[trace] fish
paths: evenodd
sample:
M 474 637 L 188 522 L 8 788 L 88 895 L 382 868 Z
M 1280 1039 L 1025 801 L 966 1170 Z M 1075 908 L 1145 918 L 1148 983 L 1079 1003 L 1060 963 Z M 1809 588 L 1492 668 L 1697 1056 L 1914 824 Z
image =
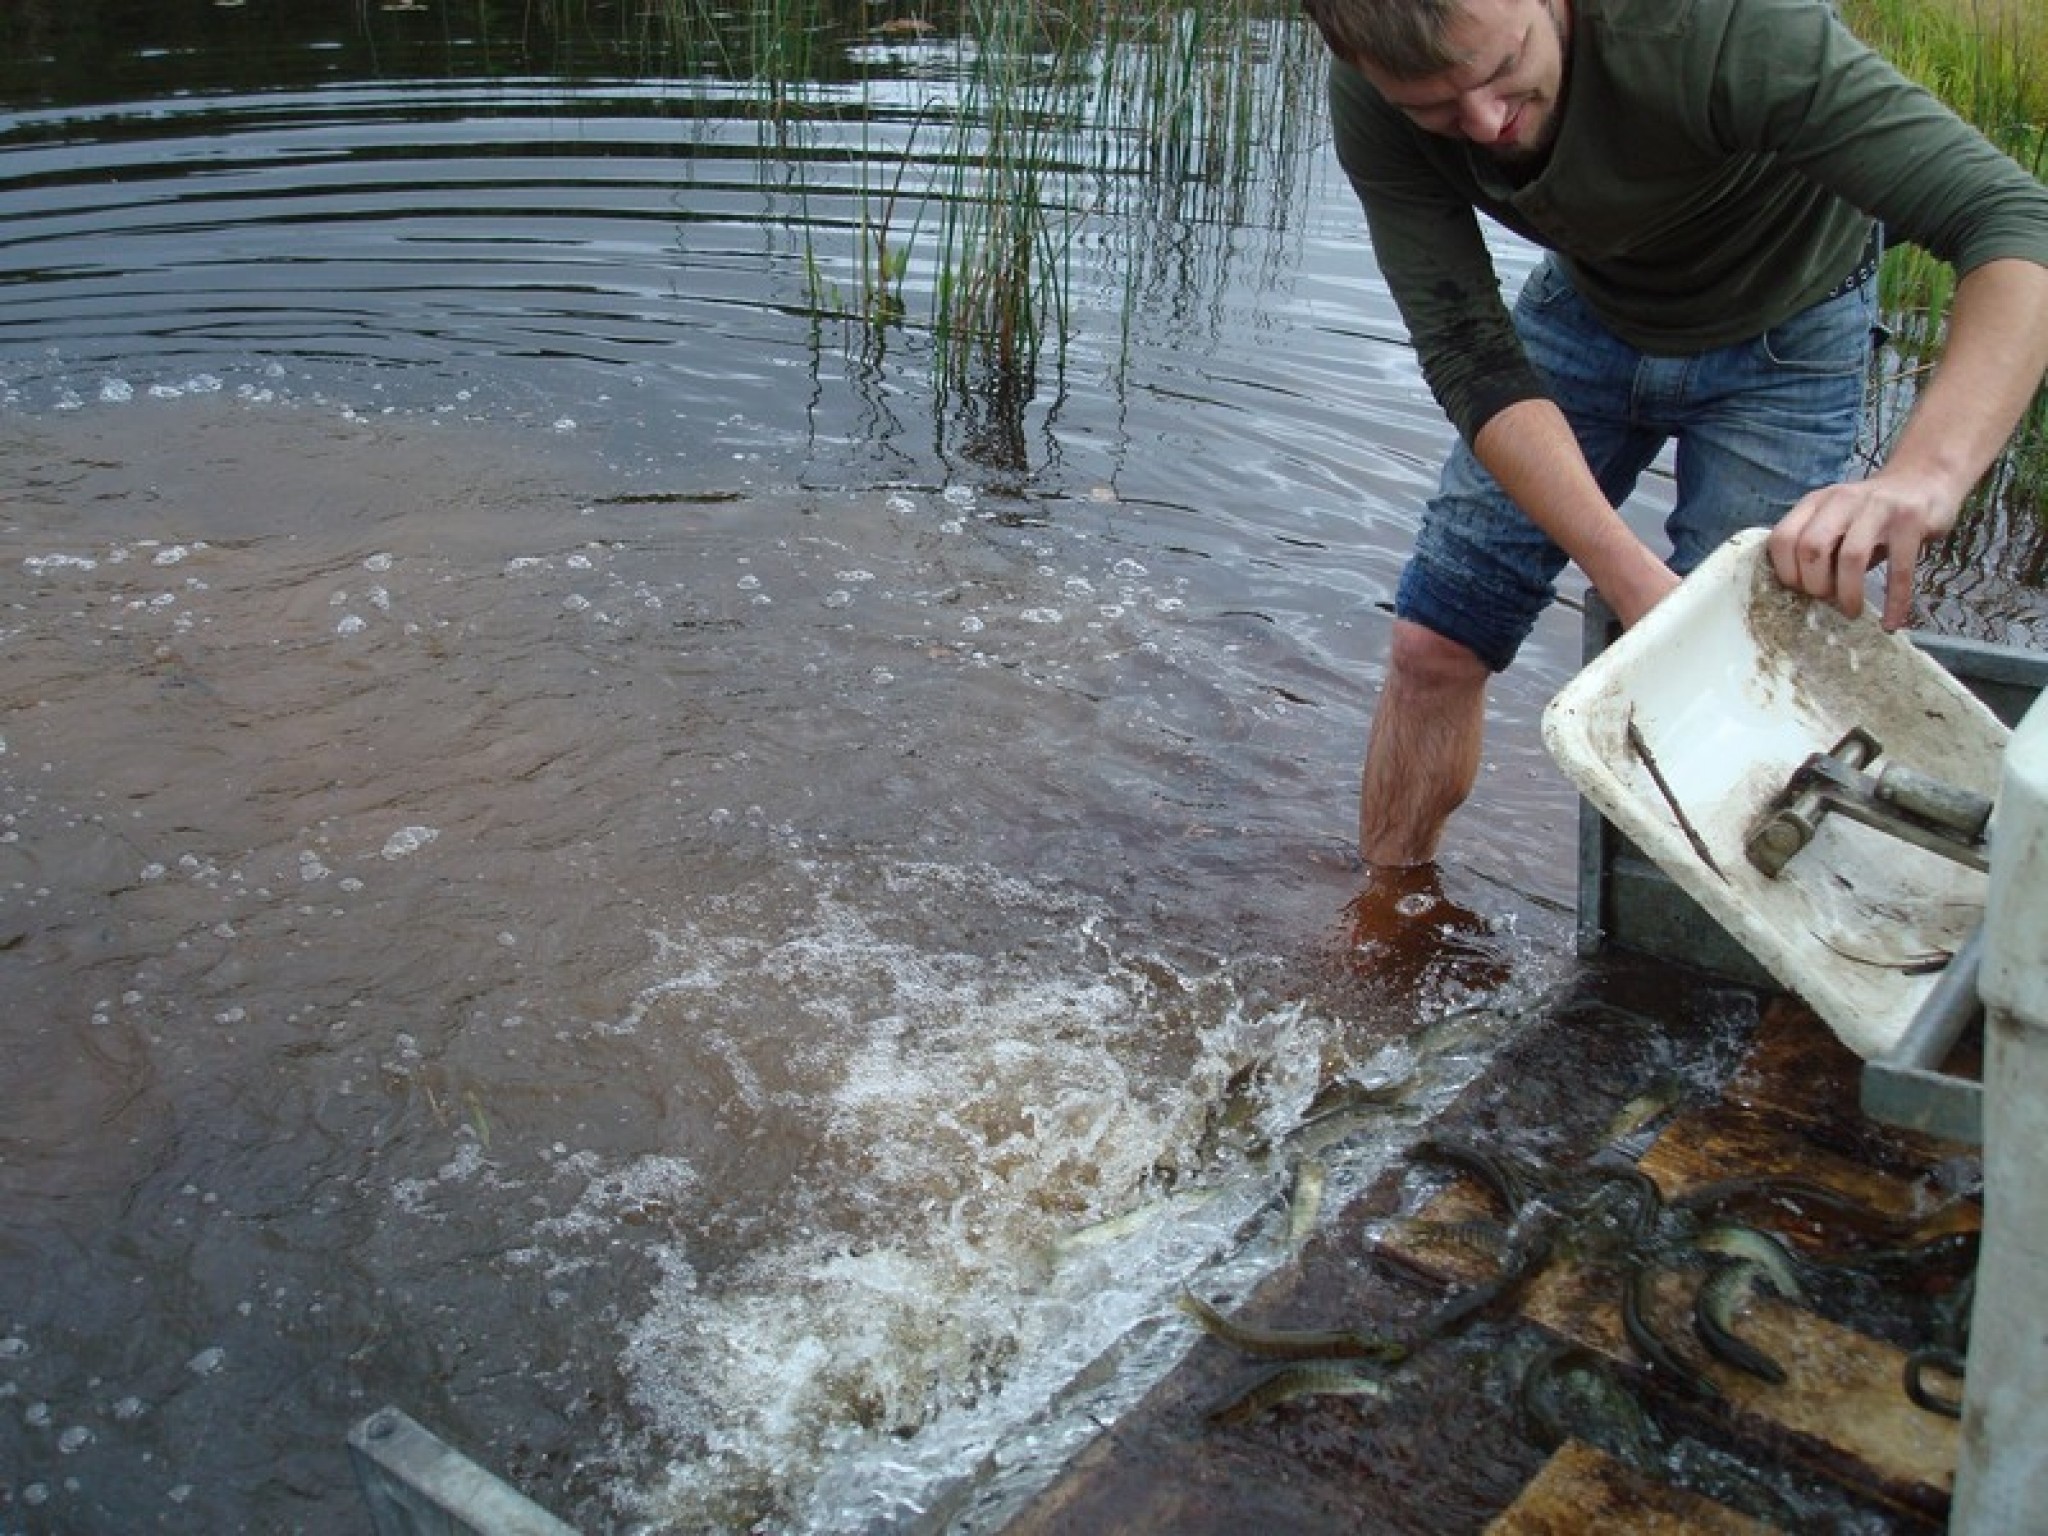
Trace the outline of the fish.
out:
M 1733 1318 L 1761 1281 L 1776 1286 L 1765 1267 L 1745 1259 L 1719 1264 L 1704 1280 L 1696 1296 L 1693 1312 L 1694 1331 L 1704 1346 L 1720 1360 L 1775 1386 L 1787 1380 L 1785 1369 L 1773 1357 L 1733 1332 Z
M 1595 1352 L 1580 1343 L 1553 1343 L 1526 1366 L 1519 1381 L 1518 1401 L 1534 1442 L 1551 1450 L 1572 1437 L 1600 1446 L 1636 1465 L 1648 1465 L 1657 1448 L 1657 1432 L 1637 1399 L 1615 1379 Z
M 1754 1227 L 1732 1223 L 1715 1223 L 1692 1237 L 1693 1248 L 1733 1261 L 1750 1264 L 1760 1270 L 1776 1294 L 1786 1298 L 1799 1298 L 1803 1293 L 1798 1274 L 1798 1263 L 1784 1243 L 1773 1235 Z
M 1399 1231 L 1406 1237 L 1428 1246 L 1448 1248 L 1496 1263 L 1501 1260 L 1509 1242 L 1509 1228 L 1500 1221 L 1486 1216 L 1460 1220 L 1410 1219 L 1399 1223 Z
M 1670 1349 L 1649 1325 L 1648 1316 L 1655 1293 L 1656 1267 L 1641 1263 L 1628 1274 L 1622 1297 L 1622 1318 L 1625 1334 L 1637 1354 L 1647 1366 L 1704 1397 L 1717 1398 L 1722 1395 L 1719 1388 Z
M 1531 1175 L 1511 1161 L 1461 1140 L 1432 1136 L 1419 1141 L 1414 1148 L 1414 1154 L 1430 1160 L 1447 1164 L 1473 1178 L 1496 1197 L 1511 1216 L 1519 1213 L 1532 1194 Z
M 1265 1374 L 1249 1387 L 1208 1413 L 1210 1423 L 1227 1427 L 1247 1422 L 1281 1403 L 1307 1396 L 1379 1396 L 1386 1390 L 1384 1381 L 1361 1370 L 1357 1365 L 1333 1361 L 1312 1361 L 1281 1366 Z
M 1647 1085 L 1620 1107 L 1607 1125 L 1602 1140 L 1609 1145 L 1625 1140 L 1671 1111 L 1679 1103 L 1683 1085 L 1675 1075 L 1662 1075 Z
M 1084 1226 L 1058 1237 L 1052 1244 L 1053 1256 L 1058 1259 L 1110 1245 L 1132 1235 L 1171 1214 L 1186 1214 L 1200 1209 L 1215 1198 L 1219 1191 L 1214 1188 L 1194 1188 L 1152 1200 L 1119 1214 Z
M 1305 1241 L 1315 1228 L 1320 1214 L 1328 1171 L 1320 1161 L 1305 1159 L 1295 1167 L 1289 1202 L 1289 1245 L 1296 1248 Z
M 1296 1360 L 1373 1360 L 1389 1364 L 1406 1356 L 1406 1346 L 1397 1341 L 1346 1330 L 1267 1330 L 1233 1321 L 1185 1287 L 1177 1298 L 1177 1306 L 1206 1332 L 1245 1353 L 1270 1358 Z
M 1669 1199 L 1668 1204 L 1677 1211 L 1716 1216 L 1735 1206 L 1755 1204 L 1779 1205 L 1809 1219 L 1840 1218 L 1865 1234 L 1879 1239 L 1902 1240 L 1917 1234 L 1931 1218 L 1927 1216 L 1895 1215 L 1878 1209 L 1838 1189 L 1794 1174 L 1762 1174 L 1741 1176 L 1694 1186 Z
M 1965 1359 L 1960 1353 L 1936 1347 L 1917 1350 L 1907 1356 L 1903 1370 L 1903 1387 L 1909 1399 L 1924 1410 L 1944 1417 L 1961 1419 L 1963 1406 L 1961 1399 L 1935 1392 L 1927 1386 L 1923 1376 L 1932 1367 L 1960 1381 L 1964 1375 Z

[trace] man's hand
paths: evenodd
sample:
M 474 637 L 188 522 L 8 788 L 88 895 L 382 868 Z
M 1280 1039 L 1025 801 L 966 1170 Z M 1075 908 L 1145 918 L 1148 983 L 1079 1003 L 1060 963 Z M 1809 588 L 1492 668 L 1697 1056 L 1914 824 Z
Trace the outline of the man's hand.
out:
M 1957 287 L 1942 355 L 1881 470 L 1864 480 L 1820 489 L 1798 502 L 1772 532 L 1768 549 L 1777 578 L 1787 586 L 1832 603 L 1849 618 L 1861 614 L 1865 574 L 1880 561 L 1888 567 L 1882 622 L 1888 631 L 1903 627 L 1909 615 L 1917 564 L 1927 544 L 1948 534 L 1968 493 L 2004 446 L 2048 371 L 2048 267 L 2011 258 L 1990 261 L 1963 276 Z
M 1863 611 L 1866 573 L 1881 563 L 1887 568 L 1881 625 L 1889 632 L 1903 627 L 1909 620 L 1918 560 L 1927 545 L 1947 534 L 1960 509 L 1944 487 L 1916 482 L 1906 473 L 1886 470 L 1863 480 L 1825 487 L 1804 497 L 1771 532 L 1767 548 L 1777 579 L 1787 587 L 1828 602 L 1852 620 Z

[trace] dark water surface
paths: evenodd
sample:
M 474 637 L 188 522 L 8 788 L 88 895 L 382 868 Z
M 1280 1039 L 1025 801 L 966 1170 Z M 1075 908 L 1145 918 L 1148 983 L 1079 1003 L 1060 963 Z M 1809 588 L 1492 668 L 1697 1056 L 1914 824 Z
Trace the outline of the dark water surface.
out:
M 897 229 L 935 230 L 947 187 L 936 123 L 966 96 L 971 52 L 943 35 L 819 31 L 808 74 L 777 100 L 730 68 L 652 73 L 603 7 L 563 34 L 523 9 L 251 4 L 16 7 L 0 81 L 0 967 L 0 1529 L 44 1531 L 360 1531 L 344 1433 L 394 1402 L 586 1529 L 898 1529 L 934 1506 L 984 1528 L 1189 1343 L 1170 1301 L 1183 1278 L 1279 1263 L 1305 1116 L 1338 1078 L 1381 1090 L 1327 1158 L 1334 1200 L 1372 1175 L 1567 969 L 1574 802 L 1536 741 L 1536 715 L 1576 663 L 1577 615 L 1560 607 L 1497 693 L 1490 767 L 1446 862 L 1451 891 L 1491 920 L 1494 968 L 1400 991 L 1345 964 L 1357 758 L 1415 504 L 1446 444 L 1322 139 L 1310 39 L 1277 21 L 1236 54 L 1257 119 L 1186 144 L 1128 125 L 1092 94 L 1045 196 L 1060 235 L 1063 312 L 1029 371 L 948 377 L 927 319 L 945 257 L 914 238 L 894 319 L 848 304 L 877 188 L 898 187 Z

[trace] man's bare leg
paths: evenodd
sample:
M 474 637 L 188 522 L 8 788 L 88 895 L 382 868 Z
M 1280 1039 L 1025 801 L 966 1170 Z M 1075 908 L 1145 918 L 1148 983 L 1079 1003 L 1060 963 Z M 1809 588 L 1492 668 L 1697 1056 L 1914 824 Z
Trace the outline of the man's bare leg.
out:
M 1419 987 L 1432 977 L 1482 988 L 1500 984 L 1508 967 L 1483 918 L 1445 898 L 1433 861 L 1446 822 L 1474 786 L 1480 759 L 1488 669 L 1471 651 L 1419 625 L 1397 620 L 1384 684 L 1368 742 L 1361 787 L 1360 849 L 1367 866 L 1367 884 L 1346 908 L 1350 966 L 1379 983 L 1404 988 Z
M 1471 650 L 1420 625 L 1396 619 L 1387 674 L 1369 736 L 1361 783 L 1358 848 L 1369 869 L 1412 868 L 1433 861 L 1447 820 L 1469 795 L 1479 770 L 1489 669 Z

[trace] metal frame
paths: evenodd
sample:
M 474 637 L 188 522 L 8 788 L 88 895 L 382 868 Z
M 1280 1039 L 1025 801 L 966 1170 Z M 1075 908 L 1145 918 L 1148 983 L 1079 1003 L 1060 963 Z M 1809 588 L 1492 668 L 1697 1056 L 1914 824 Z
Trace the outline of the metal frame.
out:
M 575 1530 L 449 1446 L 395 1407 L 385 1407 L 359 1423 L 348 1436 L 347 1448 L 377 1536 L 579 1536 Z

